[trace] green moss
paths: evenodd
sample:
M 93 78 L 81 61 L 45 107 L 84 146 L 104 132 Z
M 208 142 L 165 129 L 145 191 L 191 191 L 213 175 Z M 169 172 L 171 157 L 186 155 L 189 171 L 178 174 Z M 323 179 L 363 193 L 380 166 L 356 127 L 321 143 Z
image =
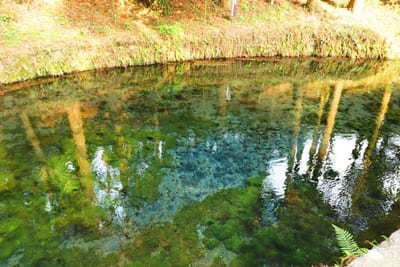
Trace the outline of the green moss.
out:
M 160 193 L 158 188 L 160 184 L 162 179 L 162 175 L 158 174 L 150 173 L 151 174 L 146 173 L 144 176 L 137 181 L 134 192 L 133 191 L 132 196 L 131 203 L 138 205 L 144 201 L 145 202 L 150 202 L 154 201 L 158 198 Z
M 210 266 L 211 267 L 222 267 L 229 266 L 224 262 L 223 258 L 218 256 L 219 257 L 215 257 L 215 258 Z
M 9 172 L 5 172 L 3 169 L 1 172 L 0 170 L 0 192 L 9 191 L 13 189 L 14 188 L 16 184 L 15 179 L 13 174 Z
M 153 256 L 152 256 L 138 260 L 134 259 L 132 263 L 131 263 L 126 266 L 133 267 L 144 267 L 153 266 L 168 267 L 172 265 L 168 263 L 165 258 L 164 255 L 160 254 L 157 255 Z
M 242 237 L 237 234 L 234 234 L 234 235 L 227 239 L 224 243 L 227 249 L 237 253 L 240 253 L 242 248 L 246 245 L 247 242 Z
M 242 189 L 234 189 L 221 192 L 214 196 L 208 198 L 202 203 L 201 207 L 196 207 L 202 214 L 202 224 L 207 225 L 205 232 L 205 238 L 203 241 L 206 247 L 210 248 L 214 248 L 221 242 L 230 250 L 239 253 L 243 247 L 247 244 L 247 236 L 255 229 L 259 226 L 258 219 L 259 214 L 261 214 L 260 209 L 259 195 L 262 178 L 252 178 L 247 181 L 246 187 Z M 228 199 L 223 198 L 228 197 Z
M 16 218 L 12 219 L 13 218 L 6 220 L 2 220 L 0 223 L 0 233 L 4 236 L 6 236 L 10 234 L 18 228 L 22 223 L 22 221 Z
M 204 245 L 207 249 L 211 250 L 215 248 L 220 245 L 221 242 L 218 240 L 214 238 L 207 238 L 203 240 Z
M 172 223 L 167 223 L 163 226 L 152 227 L 140 234 L 135 242 L 133 247 L 129 248 L 129 254 L 135 261 L 133 266 L 144 266 L 149 263 L 148 255 L 159 249 L 170 266 L 186 266 L 193 262 L 203 254 L 202 248 L 198 246 L 199 242 L 197 231 L 198 225 L 206 225 L 205 237 L 202 241 L 205 247 L 211 249 L 217 247 L 222 241 L 230 250 L 239 252 L 243 246 L 247 241 L 242 236 L 251 232 L 250 225 L 257 221 L 258 200 L 261 178 L 252 178 L 244 188 L 224 190 L 206 198 L 203 202 L 186 207 L 176 214 Z
M 61 254 L 58 249 L 48 252 L 49 256 L 38 261 L 37 260 L 37 264 L 41 266 L 53 266 L 57 265 L 70 266 L 97 266 L 101 267 L 112 266 L 116 265 L 119 261 L 118 255 L 112 253 L 104 256 L 94 249 L 86 249 L 80 248 L 74 247 L 76 248 L 63 249 Z

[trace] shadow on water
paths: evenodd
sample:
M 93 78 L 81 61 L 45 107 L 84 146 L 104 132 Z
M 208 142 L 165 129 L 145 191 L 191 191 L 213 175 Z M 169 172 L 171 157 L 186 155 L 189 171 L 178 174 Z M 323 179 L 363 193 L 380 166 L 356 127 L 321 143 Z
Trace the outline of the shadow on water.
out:
M 0 199 L 0 259 L 2 265 L 41 266 L 121 265 L 140 266 L 299 266 L 335 262 L 340 253 L 336 244 L 331 224 L 335 223 L 351 230 L 361 243 L 366 240 L 379 240 L 400 227 L 400 168 L 400 113 L 399 66 L 397 62 L 360 62 L 313 60 L 271 60 L 267 61 L 210 62 L 147 67 L 101 72 L 87 72 L 36 85 L 26 90 L 8 93 L 0 98 Z

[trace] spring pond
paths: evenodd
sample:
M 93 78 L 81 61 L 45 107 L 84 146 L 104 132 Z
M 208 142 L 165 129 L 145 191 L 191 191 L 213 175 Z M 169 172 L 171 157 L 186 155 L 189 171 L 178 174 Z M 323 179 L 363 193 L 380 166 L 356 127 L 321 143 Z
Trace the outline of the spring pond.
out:
M 331 264 L 337 262 L 341 254 L 336 242 L 332 223 L 352 231 L 360 245 L 368 247 L 365 241 L 382 241 L 382 235 L 389 235 L 400 227 L 400 106 L 399 65 L 395 62 L 360 62 L 321 60 L 271 60 L 262 61 L 206 62 L 89 72 L 38 82 L 26 89 L 8 93 L 0 98 L 0 266 L 309 266 L 322 263 Z

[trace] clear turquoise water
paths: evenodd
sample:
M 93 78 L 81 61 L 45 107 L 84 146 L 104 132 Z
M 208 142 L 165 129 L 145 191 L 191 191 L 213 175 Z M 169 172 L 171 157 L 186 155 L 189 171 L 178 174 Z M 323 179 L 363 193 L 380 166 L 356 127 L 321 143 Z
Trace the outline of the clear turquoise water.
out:
M 360 245 L 367 246 L 364 241 L 380 240 L 400 227 L 399 177 L 400 141 L 400 111 L 399 68 L 395 62 L 364 62 L 296 60 L 194 63 L 77 74 L 0 96 L 0 266 L 308 266 L 321 263 L 334 264 L 341 254 L 336 244 L 332 222 L 353 232 Z

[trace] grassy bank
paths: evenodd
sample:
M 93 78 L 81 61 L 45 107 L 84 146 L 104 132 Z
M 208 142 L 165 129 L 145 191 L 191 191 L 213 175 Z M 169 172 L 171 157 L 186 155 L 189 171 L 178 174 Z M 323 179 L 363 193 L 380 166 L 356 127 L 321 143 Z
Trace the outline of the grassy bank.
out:
M 40 9 L 40 4 L 26 9 L 24 5 L 16 5 L 11 9 L 12 5 L 7 9 L 0 9 L 1 18 L 0 47 L 0 83 L 5 84 L 34 78 L 94 69 L 192 60 L 247 57 L 269 57 L 274 56 L 293 57 L 304 56 L 366 58 L 393 58 L 393 41 L 370 25 L 366 24 L 346 10 L 335 8 L 321 2 L 319 11 L 311 13 L 301 6 L 288 2 L 273 5 L 262 1 L 241 1 L 239 15 L 233 19 L 227 19 L 223 10 L 217 8 L 212 12 L 202 12 L 193 17 L 173 14 L 166 17 L 148 10 L 146 14 L 140 17 L 124 16 L 113 20 L 104 15 L 102 23 L 91 18 L 76 21 L 77 15 L 68 13 L 61 3 Z M 371 6 L 376 18 L 384 12 L 396 13 L 383 8 L 377 9 Z M 39 19 L 35 21 L 26 21 L 34 11 Z M 147 9 L 139 6 L 136 13 Z M 189 11 L 177 10 L 181 14 Z

